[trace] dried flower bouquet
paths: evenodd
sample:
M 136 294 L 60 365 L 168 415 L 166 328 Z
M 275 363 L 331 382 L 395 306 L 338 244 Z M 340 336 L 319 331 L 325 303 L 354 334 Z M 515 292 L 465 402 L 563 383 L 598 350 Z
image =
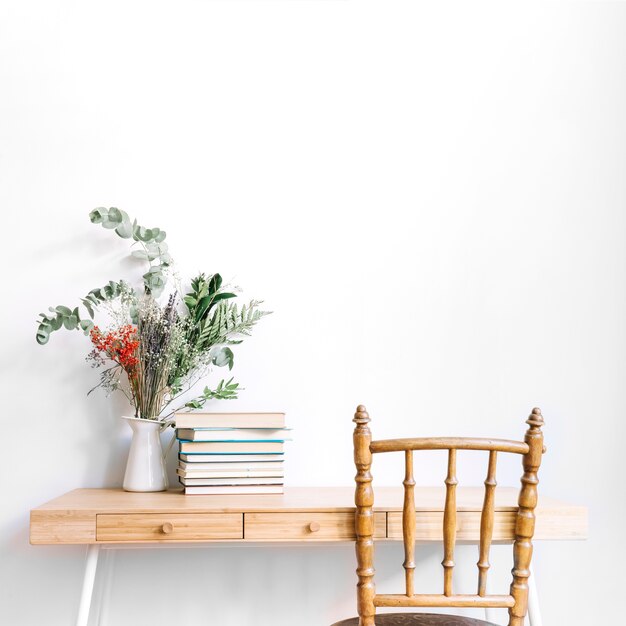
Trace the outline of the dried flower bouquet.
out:
M 40 315 L 36 338 L 39 344 L 46 344 L 53 332 L 60 329 L 81 330 L 91 339 L 92 349 L 87 358 L 96 367 L 103 367 L 99 385 L 108 392 L 122 391 L 134 407 L 136 418 L 168 421 L 176 410 L 200 408 L 210 399 L 233 399 L 237 397 L 239 383 L 222 379 L 215 389 L 205 387 L 202 393 L 178 406 L 182 399 L 214 366 L 233 368 L 234 354 L 230 346 L 240 343 L 267 312 L 259 309 L 261 302 L 253 300 L 239 308 L 234 301 L 237 294 L 224 288 L 220 274 L 196 276 L 191 282 L 191 290 L 180 299 L 181 288 L 164 295 L 173 262 L 165 242 L 166 232 L 156 228 L 145 228 L 132 221 L 125 212 L 115 208 L 98 208 L 90 213 L 91 222 L 115 231 L 120 238 L 132 240 L 140 249 L 133 250 L 132 256 L 148 263 L 148 268 L 143 277 L 143 293 L 139 293 L 126 281 L 110 282 L 102 288 L 91 290 L 81 301 L 82 307 L 71 308 L 59 305 Z M 97 310 L 108 314 L 110 324 L 103 330 L 93 322 Z

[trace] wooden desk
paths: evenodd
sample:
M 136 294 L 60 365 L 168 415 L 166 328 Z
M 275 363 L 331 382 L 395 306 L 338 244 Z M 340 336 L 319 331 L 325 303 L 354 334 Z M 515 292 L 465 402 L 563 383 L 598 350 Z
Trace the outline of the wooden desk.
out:
M 186 496 L 179 490 L 157 493 L 131 493 L 116 489 L 76 489 L 31 511 L 30 528 L 30 544 L 89 544 L 89 548 L 77 626 L 86 626 L 88 617 L 97 564 L 99 548 L 146 544 L 282 543 L 345 542 L 354 540 L 354 487 L 290 487 L 284 495 L 230 496 Z M 568 540 L 585 539 L 587 534 L 587 508 L 539 495 L 535 540 Z M 402 487 L 375 487 L 375 538 L 380 541 L 402 541 L 402 514 L 403 492 Z M 416 487 L 416 539 L 420 542 L 442 540 L 444 489 L 436 487 Z M 478 542 L 484 488 L 459 487 L 457 494 L 457 537 L 459 541 Z M 518 488 L 497 487 L 493 541 L 512 543 Z M 532 626 L 540 625 L 540 620 L 533 620 Z

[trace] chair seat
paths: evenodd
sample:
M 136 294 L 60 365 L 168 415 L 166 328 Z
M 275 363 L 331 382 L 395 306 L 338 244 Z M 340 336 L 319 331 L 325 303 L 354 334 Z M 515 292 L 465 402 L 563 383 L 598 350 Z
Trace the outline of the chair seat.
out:
M 422 613 L 416 614 L 402 613 L 384 614 L 376 615 L 375 620 L 376 626 L 497 626 L 492 623 L 477 619 L 450 615 Z M 357 617 L 337 622 L 331 626 L 358 626 L 359 618 Z

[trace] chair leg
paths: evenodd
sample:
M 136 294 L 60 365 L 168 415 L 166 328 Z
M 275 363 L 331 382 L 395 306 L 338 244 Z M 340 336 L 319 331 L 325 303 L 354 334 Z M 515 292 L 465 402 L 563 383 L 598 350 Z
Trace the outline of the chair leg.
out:
M 96 544 L 93 544 L 88 547 L 84 573 L 80 601 L 76 623 L 76 626 L 88 626 L 90 608 L 92 599 L 100 546 Z

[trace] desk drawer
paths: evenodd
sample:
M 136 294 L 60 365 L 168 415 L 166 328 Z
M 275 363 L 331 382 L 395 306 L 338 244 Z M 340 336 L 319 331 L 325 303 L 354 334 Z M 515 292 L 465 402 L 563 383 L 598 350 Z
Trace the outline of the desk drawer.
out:
M 354 520 L 356 515 L 352 512 L 328 512 L 290 513 L 246 513 L 244 517 L 245 540 L 268 540 L 277 541 L 286 540 L 322 541 L 355 540 Z M 377 511 L 374 515 L 375 530 L 373 535 L 377 538 L 386 538 L 386 513 Z
M 96 541 L 125 542 L 156 541 L 195 541 L 243 538 L 243 515 L 238 513 L 158 514 L 98 514 L 96 524 Z
M 416 541 L 443 541 L 443 511 L 419 511 L 416 516 Z M 456 539 L 460 541 L 478 541 L 480 537 L 480 529 L 481 513 L 477 511 L 457 511 Z M 513 541 L 516 515 L 516 511 L 498 511 L 494 517 L 493 541 Z M 388 538 L 401 540 L 403 536 L 402 527 L 402 512 L 388 512 Z

